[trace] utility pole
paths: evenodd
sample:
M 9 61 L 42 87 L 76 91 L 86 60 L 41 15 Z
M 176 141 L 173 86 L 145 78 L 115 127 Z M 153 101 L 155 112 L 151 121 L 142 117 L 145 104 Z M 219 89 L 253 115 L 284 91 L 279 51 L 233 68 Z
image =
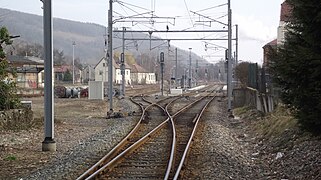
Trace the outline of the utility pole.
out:
M 113 0 L 109 0 L 109 4 L 108 19 L 108 49 L 107 53 L 108 63 L 108 82 L 109 86 L 108 90 L 109 90 L 108 96 L 109 102 L 109 111 L 107 112 L 107 116 L 108 116 L 113 113 L 113 74 L 112 70 L 113 70 L 113 57 L 112 38 L 112 24 L 113 24 L 112 20 L 113 4 Z
M 195 77 L 196 81 L 195 83 L 197 86 L 198 74 L 198 59 L 196 59 L 196 66 Z
M 184 78 L 183 79 L 184 91 L 186 90 L 186 68 L 184 68 Z
M 236 66 L 238 65 L 238 24 L 234 25 L 236 26 L 236 52 L 235 56 Z
M 192 48 L 189 48 L 189 75 L 188 82 L 188 86 L 189 88 L 193 87 L 191 86 L 192 74 L 191 75 L 192 71 L 192 65 L 191 52 Z
M 54 140 L 54 107 L 53 84 L 53 77 L 52 79 L 53 73 L 53 36 L 52 31 L 53 33 L 52 12 L 52 0 L 43 0 L 43 7 L 44 39 L 44 47 L 45 59 L 44 63 L 45 77 L 45 84 L 44 89 L 45 87 L 44 97 L 45 101 L 44 103 L 45 111 L 44 109 L 45 117 L 45 130 L 44 128 L 45 134 L 45 138 L 42 144 L 42 151 L 56 151 L 56 143 Z
M 176 60 L 175 67 L 175 87 L 177 90 L 177 86 L 178 72 L 178 55 L 177 48 L 175 48 L 175 62 Z
M 72 69 L 73 73 L 72 71 L 73 77 L 72 75 L 73 84 L 74 86 L 75 80 L 75 75 L 74 62 L 74 49 L 76 44 L 74 40 L 72 44 L 73 48 L 73 50 L 72 54 L 73 52 L 72 57 L 72 62 L 73 60 L 72 64 L 73 62 L 72 67 L 73 71 Z
M 227 82 L 228 100 L 228 111 L 231 111 L 232 109 L 232 103 L 231 105 L 232 97 L 232 15 L 231 4 L 230 0 L 228 0 L 228 73 Z
M 124 27 L 123 26 L 122 38 L 123 36 L 122 41 L 122 47 L 121 62 L 121 68 L 122 82 L 121 95 L 124 96 L 125 96 L 125 82 L 126 84 L 125 79 L 125 32 L 126 28 Z

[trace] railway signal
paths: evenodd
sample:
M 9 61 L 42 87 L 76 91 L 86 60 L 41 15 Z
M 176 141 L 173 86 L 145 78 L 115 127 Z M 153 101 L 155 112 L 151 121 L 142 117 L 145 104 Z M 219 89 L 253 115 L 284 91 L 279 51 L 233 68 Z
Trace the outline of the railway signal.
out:
M 161 95 L 163 96 L 164 95 L 163 91 L 164 87 L 164 52 L 162 52 L 160 53 L 160 57 L 161 71 Z

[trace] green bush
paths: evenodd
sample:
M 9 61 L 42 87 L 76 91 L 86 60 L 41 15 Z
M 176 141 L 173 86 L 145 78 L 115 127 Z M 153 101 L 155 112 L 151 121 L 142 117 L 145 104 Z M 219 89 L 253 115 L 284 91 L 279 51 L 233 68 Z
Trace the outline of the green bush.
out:
M 16 94 L 16 83 L 11 79 L 9 75 L 11 75 L 11 77 L 15 77 L 15 73 L 13 69 L 9 67 L 5 54 L 3 50 L 3 45 L 8 45 L 12 43 L 8 32 L 3 26 L 0 30 L 0 43 L 1 41 L 0 48 L 0 110 L 3 110 L 15 108 L 19 105 L 19 100 Z

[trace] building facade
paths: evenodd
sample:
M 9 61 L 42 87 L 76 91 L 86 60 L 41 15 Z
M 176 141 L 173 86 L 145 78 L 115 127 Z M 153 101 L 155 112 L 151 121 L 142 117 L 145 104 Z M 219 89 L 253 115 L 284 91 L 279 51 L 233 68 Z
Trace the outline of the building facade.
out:
M 137 64 L 133 64 L 131 70 L 132 68 L 131 72 L 132 82 L 134 84 L 156 84 L 156 78 L 155 73 L 151 73 L 146 70 L 142 67 Z
M 18 87 L 23 88 L 43 88 L 44 86 L 44 60 L 40 59 L 41 58 L 26 56 L 22 56 L 8 55 L 7 58 L 9 65 L 16 70 L 17 75 L 15 79 L 16 82 Z
M 90 81 L 95 81 L 95 71 L 94 67 L 90 65 L 86 65 L 81 72 L 81 83 L 85 83 L 86 84 Z
M 105 57 L 103 57 L 96 65 L 94 68 L 95 74 L 95 81 L 99 81 L 108 82 L 108 64 Z M 116 84 L 122 84 L 122 77 L 121 73 L 120 64 L 116 63 L 114 59 L 113 64 L 113 82 Z M 125 65 L 125 78 L 126 84 L 131 84 L 131 69 L 126 63 Z

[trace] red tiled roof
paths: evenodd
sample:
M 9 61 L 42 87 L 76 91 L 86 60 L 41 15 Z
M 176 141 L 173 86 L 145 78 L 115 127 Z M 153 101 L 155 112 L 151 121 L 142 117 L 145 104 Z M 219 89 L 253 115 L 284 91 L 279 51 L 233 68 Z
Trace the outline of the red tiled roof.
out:
M 281 4 L 281 8 L 280 21 L 288 22 L 290 21 L 291 13 L 292 8 L 291 8 L 290 4 L 286 1 L 285 1 Z
M 273 40 L 265 45 L 264 44 L 263 48 L 269 46 L 276 46 L 277 44 L 277 39 L 275 39 Z
M 120 64 L 115 61 L 115 58 L 113 61 L 113 65 L 116 69 L 120 69 Z M 98 63 L 99 65 L 101 61 L 104 60 L 104 62 L 106 58 L 104 56 L 102 59 L 98 61 L 98 62 L 94 67 L 95 70 L 98 65 Z M 125 69 L 131 69 L 131 68 L 126 62 L 125 65 Z
M 54 66 L 54 72 L 57 73 L 63 73 L 67 71 L 67 70 L 72 71 L 72 66 L 68 65 L 63 65 L 59 66 Z
M 131 73 L 147 73 L 149 72 L 142 67 L 137 64 L 133 64 L 131 69 Z

